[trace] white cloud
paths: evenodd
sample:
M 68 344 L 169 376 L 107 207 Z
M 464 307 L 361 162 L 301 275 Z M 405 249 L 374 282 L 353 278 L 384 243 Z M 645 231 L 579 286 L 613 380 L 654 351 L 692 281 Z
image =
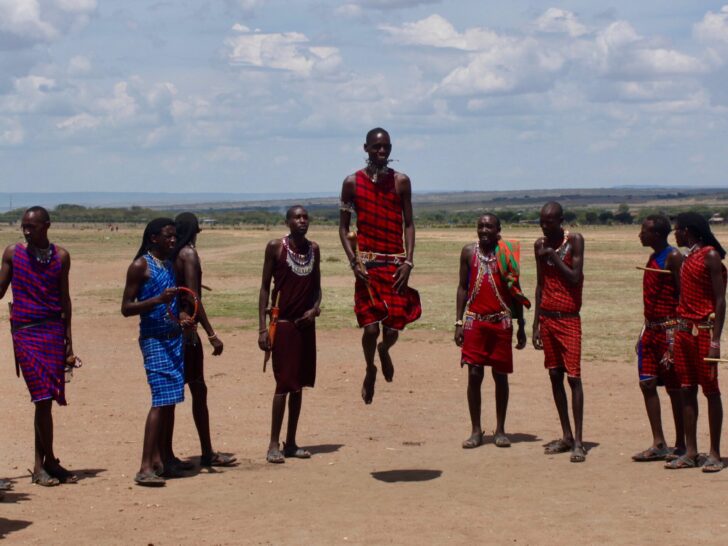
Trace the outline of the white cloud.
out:
M 96 0 L 0 0 L 0 49 L 5 48 L 14 49 L 31 46 L 37 43 L 50 42 L 57 39 L 65 33 L 81 27 L 87 23 L 91 14 L 96 10 Z
M 401 26 L 385 25 L 380 25 L 379 29 L 388 33 L 394 42 L 408 45 L 425 46 L 440 48 L 451 48 L 469 51 L 476 51 L 496 45 L 500 38 L 495 32 L 482 28 L 475 28 L 469 29 L 460 34 L 448 20 L 437 14 L 433 14 L 421 20 L 409 23 L 405 23 Z
M 417 7 L 432 4 L 439 3 L 440 0 L 359 0 L 354 3 L 362 7 L 362 8 L 373 9 L 384 11 Z
M 335 68 L 342 62 L 338 49 L 333 47 L 309 46 L 309 40 L 304 34 L 296 32 L 282 33 L 272 33 L 250 32 L 248 28 L 242 25 L 236 25 L 232 28 L 237 34 L 228 38 L 225 43 L 228 49 L 228 59 L 231 64 L 243 66 L 281 70 L 307 76 L 314 70 L 329 71 Z
M 550 8 L 540 16 L 536 21 L 536 27 L 540 32 L 557 33 L 565 33 L 572 37 L 578 37 L 586 34 L 588 30 L 578 19 L 574 13 L 557 8 Z
M 700 40 L 707 43 L 717 43 L 728 44 L 728 5 L 724 5 L 718 13 L 708 12 L 701 21 L 694 26 L 694 35 Z

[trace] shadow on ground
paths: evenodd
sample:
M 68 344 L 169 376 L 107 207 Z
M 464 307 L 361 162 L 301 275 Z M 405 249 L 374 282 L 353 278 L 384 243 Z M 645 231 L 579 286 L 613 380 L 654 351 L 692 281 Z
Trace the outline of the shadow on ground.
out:
M 80 482 L 84 480 L 97 477 L 98 475 L 107 471 L 107 469 L 101 468 L 94 468 L 90 469 L 74 469 L 71 471 L 78 476 Z
M 422 469 L 400 469 L 395 470 L 372 472 L 371 474 L 374 479 L 388 483 L 405 482 L 417 482 L 433 480 L 439 478 L 442 474 L 442 470 Z
M 339 451 L 345 445 L 341 444 L 321 444 L 319 445 L 306 446 L 306 450 L 310 452 L 312 455 L 333 453 Z
M 539 436 L 531 434 L 525 433 L 507 433 L 507 436 L 512 444 L 522 443 L 527 442 L 537 442 L 542 440 Z M 494 435 L 483 435 L 484 443 L 494 443 Z
M 26 493 L 22 493 L 10 491 L 5 491 L 0 497 L 2 503 L 15 503 L 22 502 L 26 501 L 30 499 L 30 495 Z
M 0 517 L 0 539 L 6 538 L 7 535 L 13 532 L 19 531 L 26 528 L 32 524 L 32 522 L 23 520 L 13 520 Z

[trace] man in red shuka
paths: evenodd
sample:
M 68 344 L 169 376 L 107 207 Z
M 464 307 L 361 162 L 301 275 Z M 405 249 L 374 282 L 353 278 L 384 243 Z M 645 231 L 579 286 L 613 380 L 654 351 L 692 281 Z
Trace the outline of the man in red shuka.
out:
M 707 400 L 710 437 L 710 452 L 702 467 L 703 472 L 719 472 L 723 467 L 720 452 L 720 438 L 722 426 L 723 412 L 718 379 L 718 366 L 715 360 L 720 358 L 720 339 L 725 317 L 726 267 L 721 263 L 726 253 L 713 234 L 707 221 L 699 214 L 690 212 L 678 214 L 674 230 L 678 246 L 689 248 L 681 269 L 679 302 L 677 310 L 678 320 L 678 330 L 675 341 L 675 364 L 683 395 L 683 414 L 686 442 L 686 454 L 665 464 L 668 469 L 692 468 L 698 466 L 697 427 L 698 409 L 697 390 L 700 385 Z M 706 358 L 715 359 L 710 362 Z
M 682 255 L 678 249 L 668 244 L 667 238 L 671 230 L 670 221 L 665 215 L 649 215 L 644 221 L 639 234 L 642 245 L 653 250 L 648 260 L 643 277 L 644 324 L 635 348 L 638 358 L 639 381 L 654 441 L 650 447 L 632 456 L 633 461 L 640 462 L 663 460 L 669 457 L 678 457 L 685 453 L 685 439 L 683 426 L 680 384 L 675 371 L 673 354 L 674 338 L 677 325 L 677 312 L 680 270 L 682 263 Z M 664 385 L 671 401 L 676 437 L 674 447 L 668 447 L 662 428 L 660 401 L 657 386 Z
M 397 342 L 399 332 L 409 323 L 419 318 L 421 311 L 419 294 L 407 284 L 414 265 L 415 228 L 411 200 L 411 183 L 409 177 L 388 167 L 392 147 L 389 134 L 383 128 L 375 128 L 367 133 L 364 150 L 368 155 L 367 167 L 347 177 L 342 184 L 339 230 L 342 244 L 355 276 L 355 312 L 359 326 L 363 328 L 362 343 L 366 365 L 366 372 L 361 394 L 366 405 L 372 402 L 377 371 L 374 362 L 375 349 L 378 353 L 385 380 L 391 383 L 395 370 L 388 350 Z M 348 237 L 352 212 L 357 214 L 357 249 L 353 248 Z M 380 322 L 382 335 L 381 342 L 377 343 L 380 332 Z
M 582 442 L 583 408 L 583 395 L 580 360 L 581 356 L 581 329 L 580 312 L 582 299 L 584 248 L 584 240 L 581 234 L 568 232 L 563 229 L 563 209 L 559 203 L 549 202 L 543 206 L 540 215 L 540 223 L 544 236 L 538 239 L 535 244 L 537 271 L 536 303 L 534 317 L 532 342 L 536 349 L 544 351 L 544 366 L 548 369 L 554 398 L 562 429 L 562 437 L 544 446 L 546 455 L 571 451 L 571 463 L 585 462 L 586 452 Z M 567 397 L 563 383 L 565 372 L 572 392 L 572 408 L 574 420 L 574 434 L 571 428 L 568 411 Z
M 499 219 L 493 214 L 483 214 L 477 222 L 478 241 L 463 247 L 460 259 L 459 282 L 456 297 L 456 316 L 454 340 L 457 346 L 462 347 L 461 366 L 468 365 L 467 396 L 472 428 L 471 436 L 461 444 L 464 449 L 479 447 L 484 441 L 481 423 L 481 389 L 485 366 L 490 366 L 495 384 L 496 422 L 493 441 L 497 447 L 510 447 L 510 441 L 505 432 L 505 423 L 509 394 L 508 376 L 513 370 L 512 338 L 513 334 L 512 318 L 516 317 L 518 325 L 516 349 L 522 350 L 526 344 L 526 335 L 524 330 L 523 305 L 530 307 L 530 303 L 520 291 L 517 242 L 503 241 L 500 235 L 501 227 Z

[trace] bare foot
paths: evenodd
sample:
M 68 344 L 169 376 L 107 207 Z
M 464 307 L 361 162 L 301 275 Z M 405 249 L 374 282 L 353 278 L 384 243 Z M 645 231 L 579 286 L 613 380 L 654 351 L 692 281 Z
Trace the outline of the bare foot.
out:
M 367 369 L 362 388 L 361 394 L 363 401 L 367 404 L 371 404 L 373 399 L 374 393 L 374 389 L 376 380 L 377 370 L 375 367 L 367 368 Z
M 384 348 L 382 343 L 377 344 L 377 349 L 380 360 L 382 372 L 386 382 L 392 382 L 394 373 L 394 369 L 392 361 L 388 351 Z

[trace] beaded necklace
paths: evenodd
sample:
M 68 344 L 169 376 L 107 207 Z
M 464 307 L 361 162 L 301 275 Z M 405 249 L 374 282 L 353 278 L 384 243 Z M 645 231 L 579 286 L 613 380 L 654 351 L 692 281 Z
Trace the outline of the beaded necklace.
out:
M 561 261 L 563 261 L 571 246 L 568 240 L 569 235 L 569 231 L 564 231 L 564 237 L 562 242 L 560 246 L 556 249 L 556 253 Z M 546 263 L 550 266 L 555 266 L 554 262 L 549 258 Z
M 314 265 L 314 257 L 313 246 L 309 242 L 308 251 L 304 254 L 295 252 L 291 247 L 288 235 L 287 236 L 282 239 L 282 243 L 287 253 L 286 263 L 294 273 L 299 276 L 307 276 L 312 272 Z
M 37 262 L 43 265 L 48 265 L 51 261 L 52 257 L 52 253 L 51 244 L 46 249 L 42 249 L 35 247 L 31 247 L 34 249 L 31 253 L 36 261 Z
M 155 264 L 161 268 L 165 268 L 165 260 L 162 260 L 153 255 L 150 251 L 147 251 L 147 253 L 152 259 L 155 263 Z

